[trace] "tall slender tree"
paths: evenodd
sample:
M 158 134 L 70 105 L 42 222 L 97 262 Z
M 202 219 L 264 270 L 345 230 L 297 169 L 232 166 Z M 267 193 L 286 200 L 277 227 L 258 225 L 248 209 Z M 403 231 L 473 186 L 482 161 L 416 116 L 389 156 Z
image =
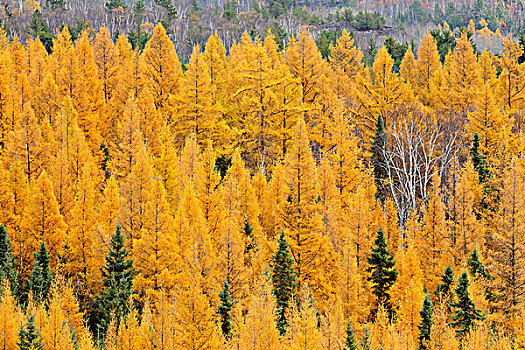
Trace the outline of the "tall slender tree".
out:
M 12 294 L 16 296 L 18 295 L 18 289 L 19 285 L 18 280 L 16 269 L 16 265 L 12 251 L 11 243 L 6 229 L 1 223 L 0 226 L 0 281 L 9 281 Z
M 129 300 L 133 292 L 132 287 L 134 274 L 133 264 L 133 260 L 128 258 L 129 253 L 125 246 L 124 237 L 121 231 L 121 227 L 117 225 L 115 234 L 111 237 L 111 246 L 106 257 L 106 262 L 105 266 L 101 268 L 104 290 L 95 300 L 93 309 L 91 311 L 91 326 L 93 333 L 97 336 L 99 341 L 103 339 L 110 324 L 112 317 L 114 317 L 116 324 L 116 328 L 123 321 L 129 312 L 130 305 Z
M 217 313 L 220 319 L 220 324 L 224 337 L 228 340 L 230 340 L 232 336 L 233 320 L 232 310 L 235 303 L 231 297 L 230 288 L 227 280 L 225 280 L 223 290 L 219 294 L 220 304 L 217 310 Z
M 427 294 L 424 300 L 422 309 L 420 312 L 421 320 L 418 326 L 419 331 L 418 344 L 418 350 L 425 350 L 429 349 L 429 345 L 431 338 L 432 319 L 433 311 L 433 304 L 431 299 L 429 295 Z
M 42 240 L 39 252 L 35 253 L 35 260 L 33 270 L 30 278 L 27 284 L 29 292 L 30 291 L 33 298 L 36 302 L 43 302 L 47 301 L 53 278 L 50 268 L 50 260 L 45 243 Z
M 296 280 L 293 261 L 288 243 L 286 240 L 284 232 L 281 232 L 276 253 L 273 257 L 272 270 L 273 293 L 276 299 L 276 318 L 277 328 L 282 336 L 284 335 L 288 324 L 287 319 L 287 314 L 290 303 L 293 299 L 296 287 Z
M 382 116 L 380 113 L 377 119 L 375 135 L 373 136 L 371 149 L 372 153 L 371 161 L 373 166 L 375 182 L 377 188 L 376 197 L 380 199 L 383 204 L 387 194 L 387 186 L 386 182 L 388 179 L 387 164 L 385 159 L 386 143 L 386 137 L 385 124 Z
M 394 255 L 392 254 L 391 250 L 387 249 L 387 244 L 382 227 L 380 228 L 377 233 L 375 244 L 370 255 L 367 260 L 369 266 L 367 270 L 370 274 L 368 281 L 372 282 L 372 292 L 376 297 L 376 307 L 374 313 L 376 312 L 378 307 L 382 304 L 388 312 L 391 319 L 394 312 L 390 300 L 389 290 L 398 278 L 398 272 L 395 267 Z
M 465 272 L 459 277 L 458 285 L 455 291 L 458 301 L 451 303 L 452 308 L 454 309 L 451 318 L 451 326 L 456 328 L 456 334 L 461 338 L 462 338 L 469 334 L 472 329 L 476 327 L 476 321 L 482 321 L 485 317 L 480 310 L 475 307 L 474 303 L 470 297 L 468 289 L 469 285 L 470 285 L 467 273 Z

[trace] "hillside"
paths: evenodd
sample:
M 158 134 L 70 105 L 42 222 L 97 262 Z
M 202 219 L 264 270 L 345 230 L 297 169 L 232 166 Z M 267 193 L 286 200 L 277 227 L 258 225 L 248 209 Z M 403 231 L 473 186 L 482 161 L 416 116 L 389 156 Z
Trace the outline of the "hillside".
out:
M 227 45 L 224 28 L 192 46 L 186 60 L 177 37 L 178 21 L 138 26 L 136 32 L 117 29 L 138 24 L 126 18 L 134 6 L 103 12 L 109 26 L 99 25 L 94 15 L 87 26 L 63 26 L 51 35 L 56 14 L 63 23 L 74 10 L 72 2 L 50 13 L 34 4 L 27 21 L 40 21 L 40 27 L 27 27 L 37 35 L 15 36 L 22 14 L 12 13 L 0 34 L 0 245 L 0 346 L 6 349 L 506 349 L 525 348 L 525 164 L 523 160 L 525 104 L 525 47 L 484 19 L 453 29 L 445 22 L 408 44 L 386 37 L 384 46 L 369 36 L 363 49 L 356 45 L 360 34 L 341 28 L 337 36 L 303 25 L 284 44 L 271 29 L 260 36 L 247 31 Z M 158 5 L 144 4 L 143 16 L 153 16 Z M 87 3 L 86 12 L 103 6 Z M 134 41 L 139 33 L 148 41 Z

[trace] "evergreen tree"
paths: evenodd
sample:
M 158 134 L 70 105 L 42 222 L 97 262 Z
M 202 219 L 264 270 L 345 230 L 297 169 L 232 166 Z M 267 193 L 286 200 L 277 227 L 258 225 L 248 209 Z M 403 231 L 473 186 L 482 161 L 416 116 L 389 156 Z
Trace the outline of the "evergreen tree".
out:
M 486 279 L 491 279 L 491 277 L 489 273 L 485 270 L 485 266 L 483 264 L 480 260 L 480 256 L 477 250 L 478 249 L 474 249 L 472 253 L 467 262 L 468 268 L 469 268 L 469 272 L 473 278 L 477 279 L 481 277 L 481 278 Z
M 293 258 L 292 258 L 288 242 L 286 241 L 284 232 L 282 232 L 278 241 L 278 249 L 273 257 L 272 270 L 273 295 L 276 297 L 276 318 L 277 328 L 282 336 L 285 334 L 288 323 L 286 318 L 286 314 L 291 300 L 292 300 L 296 286 L 296 281 L 295 272 L 293 266 Z
M 220 323 L 223 334 L 227 340 L 230 340 L 232 336 L 231 331 L 232 333 L 233 324 L 232 322 L 233 316 L 231 312 L 235 303 L 235 302 L 231 297 L 229 282 L 225 279 L 223 290 L 219 293 L 220 305 L 218 306 L 217 313 L 220 318 Z
M 493 287 L 487 283 L 493 280 L 493 278 L 488 272 L 483 264 L 480 259 L 480 255 L 475 248 L 473 252 L 467 262 L 468 267 L 470 275 L 476 280 L 482 279 L 485 293 L 485 299 L 490 302 L 495 302 L 497 297 L 493 291 L 492 292 Z
M 100 165 L 101 169 L 104 173 L 105 175 L 106 180 L 110 177 L 109 166 L 109 162 L 111 161 L 110 152 L 109 148 L 103 140 L 100 146 L 100 150 L 102 153 L 102 159 Z
M 451 326 L 456 328 L 456 332 L 459 337 L 462 338 L 470 332 L 475 326 L 475 321 L 480 321 L 484 319 L 484 317 L 481 311 L 475 307 L 474 303 L 470 297 L 468 290 L 469 282 L 467 273 L 464 272 L 459 278 L 458 285 L 455 291 L 458 301 L 449 305 L 455 309 L 451 319 Z
M 18 295 L 18 280 L 15 261 L 12 253 L 12 249 L 10 240 L 7 231 L 4 226 L 0 223 L 0 281 L 8 280 L 10 284 L 11 290 L 13 295 Z
M 120 8 L 118 7 L 125 8 L 124 4 L 123 4 L 122 0 L 110 0 L 105 3 L 106 10 L 107 9 L 111 11 L 112 10 Z
M 100 342 L 107 330 L 112 317 L 115 319 L 117 328 L 129 312 L 129 300 L 133 292 L 132 287 L 134 275 L 133 260 L 128 258 L 129 252 L 125 247 L 123 234 L 121 232 L 121 226 L 117 225 L 115 234 L 111 237 L 111 246 L 106 256 L 106 265 L 101 270 L 105 291 L 100 295 L 96 297 L 90 315 L 90 325 L 93 332 Z
M 377 189 L 377 197 L 384 203 L 387 193 L 387 187 L 386 182 L 388 178 L 387 166 L 385 158 L 386 142 L 386 136 L 384 120 L 381 115 L 379 115 L 376 124 L 376 130 L 372 142 L 372 148 L 371 146 L 372 155 L 371 159 L 374 171 L 374 176 Z
M 370 332 L 368 328 L 364 328 L 361 336 L 359 348 L 361 350 L 370 350 L 371 348 L 371 337 Z
M 479 147 L 480 149 L 480 138 L 478 134 L 479 133 L 475 133 L 470 150 L 471 157 L 474 168 L 478 174 L 480 184 L 486 183 L 489 179 L 490 175 L 486 158 L 486 156 L 481 153 Z
M 352 322 L 348 321 L 345 331 L 346 335 L 345 340 L 345 349 L 348 350 L 358 350 L 358 345 L 357 347 L 355 336 L 355 332 L 352 326 Z
M 382 304 L 389 313 L 391 319 L 393 315 L 392 306 L 390 302 L 390 295 L 388 292 L 397 279 L 398 273 L 394 266 L 395 266 L 394 256 L 391 251 L 387 249 L 387 244 L 382 227 L 377 231 L 377 235 L 371 255 L 367 259 L 369 266 L 366 270 L 372 274 L 367 279 L 373 283 L 372 290 L 373 294 L 377 297 L 377 306 Z
M 432 325 L 433 305 L 432 301 L 429 295 L 427 294 L 424 300 L 422 309 L 420 312 L 421 320 L 418 326 L 419 331 L 420 331 L 418 339 L 419 339 L 419 345 L 418 350 L 425 350 L 429 349 L 428 345 L 430 341 L 431 329 Z
M 30 278 L 28 282 L 28 290 L 30 291 L 33 298 L 36 302 L 43 302 L 47 301 L 53 278 L 50 268 L 50 259 L 44 241 L 42 241 L 39 252 L 35 253 L 35 257 L 34 266 Z
M 26 325 L 20 329 L 19 336 L 19 340 L 18 345 L 20 350 L 43 350 L 44 348 L 40 334 L 36 329 L 34 321 L 34 315 L 30 315 L 28 318 L 28 321 Z
M 41 12 L 37 10 L 33 14 L 29 23 L 27 27 L 29 34 L 36 38 L 38 37 L 46 49 L 47 53 L 51 53 L 53 44 L 53 33 L 48 26 L 43 17 Z
M 65 8 L 66 3 L 65 0 L 46 0 L 47 7 L 52 11 L 62 10 L 66 9 Z
M 449 265 L 445 270 L 443 275 L 441 276 L 442 284 L 438 284 L 436 290 L 434 293 L 437 298 L 444 299 L 448 299 L 451 295 L 452 289 L 452 285 L 454 281 L 454 274 L 452 269 Z
M 256 250 L 257 246 L 253 232 L 253 229 L 250 223 L 248 218 L 246 218 L 245 221 L 244 229 L 245 239 L 245 254 L 247 254 Z

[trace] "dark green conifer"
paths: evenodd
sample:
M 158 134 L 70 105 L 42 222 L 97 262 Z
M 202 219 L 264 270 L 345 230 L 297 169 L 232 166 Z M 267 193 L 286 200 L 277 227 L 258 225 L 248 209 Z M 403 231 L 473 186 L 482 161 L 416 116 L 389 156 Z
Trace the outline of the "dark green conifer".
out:
M 125 8 L 125 6 L 122 1 L 123 0 L 110 0 L 105 3 L 105 5 L 106 9 L 111 10 L 109 11 L 120 8 Z
M 223 290 L 219 293 L 220 305 L 218 306 L 217 313 L 220 319 L 220 323 L 223 334 L 227 340 L 231 339 L 232 334 L 231 334 L 233 326 L 233 316 L 231 312 L 235 303 L 231 296 L 229 283 L 225 279 Z
M 450 298 L 452 293 L 452 285 L 454 281 L 454 274 L 452 269 L 449 265 L 445 270 L 442 276 L 441 275 L 442 284 L 438 284 L 436 290 L 434 293 L 437 298 L 443 300 L 445 300 Z
M 475 321 L 480 321 L 484 319 L 484 317 L 481 311 L 475 307 L 474 303 L 470 297 L 468 290 L 469 282 L 467 273 L 464 272 L 459 279 L 457 288 L 455 290 L 457 298 L 457 301 L 450 304 L 453 309 L 453 314 L 451 317 L 451 326 L 456 329 L 456 334 L 461 338 L 468 334 L 476 325 Z
M 273 257 L 272 266 L 272 274 L 273 294 L 276 299 L 276 318 L 277 328 L 282 336 L 285 334 L 288 323 L 286 317 L 286 315 L 289 305 L 293 298 L 296 287 L 296 278 L 293 266 L 293 260 L 284 232 L 281 232 L 276 253 Z
M 364 328 L 361 335 L 359 350 L 370 350 L 371 348 L 371 343 L 372 343 L 370 338 L 371 338 L 370 332 L 368 328 Z
M 475 132 L 470 151 L 471 157 L 474 168 L 478 174 L 479 182 L 482 184 L 484 184 L 489 180 L 490 174 L 487 163 L 486 156 L 481 153 L 479 148 L 480 146 L 480 139 L 479 135 Z
M 371 159 L 373 167 L 375 181 L 377 189 L 377 197 L 383 204 L 387 194 L 387 182 L 388 178 L 387 165 L 385 158 L 386 144 L 386 136 L 384 120 L 381 115 L 379 115 L 376 124 L 376 129 L 375 134 L 372 140 L 372 148 L 371 146 L 372 155 Z
M 473 252 L 467 262 L 467 264 L 469 268 L 469 272 L 473 278 L 478 279 L 478 278 L 489 279 L 491 278 L 490 274 L 487 272 L 483 264 L 480 259 L 480 256 L 476 248 Z
M 106 145 L 104 141 L 103 140 L 100 146 L 100 149 L 102 153 L 102 159 L 100 163 L 101 170 L 104 172 L 106 180 L 107 179 L 108 179 L 110 175 L 109 170 L 109 163 L 111 160 L 109 147 Z
M 27 283 L 27 286 L 35 302 L 45 302 L 48 298 L 53 279 L 53 276 L 50 269 L 50 260 L 44 241 L 42 241 L 39 252 L 35 254 L 34 266 L 30 278 Z
M 46 49 L 47 52 L 50 53 L 52 52 L 53 40 L 53 33 L 50 29 L 43 17 L 41 12 L 37 10 L 33 14 L 27 27 L 28 34 L 36 38 L 38 37 Z
M 17 296 L 19 291 L 18 286 L 19 288 L 18 278 L 16 270 L 16 266 L 14 258 L 12 253 L 12 249 L 9 237 L 7 231 L 4 226 L 0 223 L 0 282 L 5 280 L 9 281 L 10 287 L 13 295 Z
M 253 229 L 249 221 L 249 217 L 246 217 L 245 222 L 244 228 L 245 240 L 245 254 L 250 254 L 248 253 L 253 252 L 256 250 L 257 246 L 253 232 Z
M 425 350 L 429 349 L 428 345 L 430 341 L 431 329 L 432 324 L 433 306 L 432 300 L 428 294 L 425 297 L 422 310 L 420 312 L 421 320 L 418 326 L 419 332 L 419 345 L 418 350 Z
M 346 335 L 344 344 L 345 348 L 345 350 L 358 350 L 358 345 L 357 347 L 355 336 L 355 332 L 352 326 L 352 322 L 348 321 L 345 331 Z
M 100 295 L 95 298 L 94 304 L 90 312 L 90 326 L 98 341 L 102 341 L 107 330 L 112 317 L 115 318 L 117 328 L 121 321 L 126 317 L 130 310 L 129 300 L 133 293 L 132 287 L 134 275 L 133 260 L 128 258 L 129 253 L 124 244 L 125 240 L 121 232 L 121 226 L 117 225 L 115 234 L 111 237 L 111 246 L 105 258 L 106 262 L 105 266 L 101 268 L 103 286 L 105 290 Z
M 377 297 L 377 305 L 375 306 L 383 305 L 388 312 L 391 319 L 393 315 L 393 310 L 390 301 L 390 297 L 389 290 L 396 281 L 398 273 L 395 266 L 394 256 L 391 251 L 387 249 L 387 244 L 382 227 L 377 231 L 377 236 L 371 253 L 367 260 L 369 266 L 367 270 L 370 274 L 368 280 L 372 282 L 372 293 Z M 377 307 L 373 312 L 377 311 Z
M 20 329 L 19 336 L 19 341 L 17 344 L 20 350 L 43 350 L 44 348 L 40 334 L 36 329 L 34 321 L 34 315 L 30 315 L 28 318 L 28 321 L 26 325 Z

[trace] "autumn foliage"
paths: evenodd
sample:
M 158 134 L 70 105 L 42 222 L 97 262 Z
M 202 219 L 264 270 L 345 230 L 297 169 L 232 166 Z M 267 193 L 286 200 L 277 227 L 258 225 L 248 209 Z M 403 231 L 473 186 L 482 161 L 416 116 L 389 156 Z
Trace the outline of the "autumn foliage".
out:
M 96 33 L 83 32 L 74 43 L 66 26 L 58 32 L 49 55 L 38 38 L 25 43 L 0 37 L 0 221 L 7 233 L 0 241 L 0 277 L 4 280 L 0 302 L 0 347 L 14 350 L 22 337 L 36 349 L 39 342 L 47 349 L 358 349 L 478 349 L 489 342 L 494 350 L 525 347 L 525 174 L 524 151 L 525 64 L 518 60 L 523 48 L 507 38 L 498 56 L 485 50 L 478 56 L 465 32 L 441 64 L 436 42 L 429 33 L 405 55 L 398 74 L 393 69 L 394 62 L 385 47 L 380 49 L 371 68 L 362 63 L 363 55 L 346 30 L 332 47 L 329 59 L 323 59 L 306 27 L 280 52 L 270 31 L 264 39 L 246 34 L 230 48 L 225 48 L 217 34 L 210 37 L 204 49 L 196 45 L 189 61 L 182 66 L 172 41 L 159 23 L 143 51 L 134 50 L 123 35 L 114 42 L 104 26 Z M 46 295 L 36 294 L 36 286 L 49 286 Z

